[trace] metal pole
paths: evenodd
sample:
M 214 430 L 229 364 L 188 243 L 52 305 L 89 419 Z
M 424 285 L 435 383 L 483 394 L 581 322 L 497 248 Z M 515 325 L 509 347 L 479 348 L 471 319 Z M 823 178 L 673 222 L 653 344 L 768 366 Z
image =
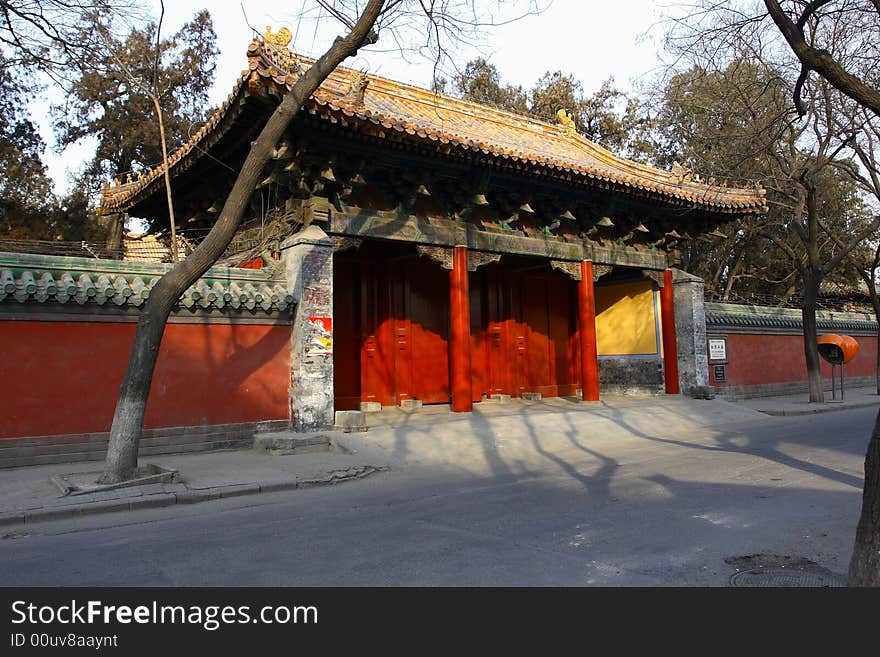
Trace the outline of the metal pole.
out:
M 845 401 L 844 383 L 845 385 L 845 364 L 841 363 L 841 401 Z
M 835 365 L 832 361 L 831 366 L 832 364 L 832 400 L 836 400 L 836 386 Z

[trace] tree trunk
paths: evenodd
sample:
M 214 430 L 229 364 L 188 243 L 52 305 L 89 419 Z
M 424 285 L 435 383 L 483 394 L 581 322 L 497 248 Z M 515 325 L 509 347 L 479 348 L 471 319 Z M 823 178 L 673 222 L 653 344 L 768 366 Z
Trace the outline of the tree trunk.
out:
M 360 47 L 376 40 L 373 26 L 383 6 L 383 0 L 370 0 L 347 37 L 336 39 L 332 45 L 296 82 L 270 117 L 251 148 L 216 223 L 202 243 L 185 259 L 177 263 L 152 289 L 139 319 L 129 361 L 121 387 L 113 420 L 104 470 L 100 479 L 101 483 L 114 483 L 132 478 L 137 470 L 137 454 L 149 392 L 167 318 L 180 297 L 223 253 L 234 236 L 265 166 L 286 129 L 305 101 L 343 60 L 355 54 Z
M 729 302 L 729 299 L 736 279 L 743 263 L 743 258 L 745 250 L 744 249 L 736 256 L 736 260 L 732 269 L 730 269 L 724 292 L 721 300 L 725 303 Z
M 121 213 L 118 213 L 108 216 L 108 232 L 106 242 L 106 249 L 111 252 L 111 257 L 115 259 L 122 259 L 123 234 L 124 232 L 125 214 Z
M 824 403 L 824 398 L 823 386 L 821 374 L 821 364 L 817 344 L 816 306 L 818 294 L 819 283 L 813 276 L 807 275 L 804 279 L 804 290 L 802 308 L 802 317 L 804 341 L 804 350 L 809 383 L 809 402 L 814 403 Z
M 872 286 L 870 291 L 872 298 L 872 305 L 874 312 L 876 321 L 878 325 L 877 340 L 877 360 L 875 370 L 875 381 L 877 394 L 880 395 L 880 303 L 878 300 L 876 290 Z
M 848 586 L 880 586 L 880 411 L 877 418 L 867 449 L 864 468 L 865 474 L 861 512 L 857 528 L 848 575 Z
M 876 263 L 879 258 L 875 256 L 875 266 L 870 270 L 870 274 L 867 274 L 863 271 L 859 271 L 868 288 L 872 306 L 877 324 L 878 324 L 875 375 L 876 394 L 880 395 L 880 298 L 878 300 L 876 284 L 873 277 L 876 275 L 877 269 Z

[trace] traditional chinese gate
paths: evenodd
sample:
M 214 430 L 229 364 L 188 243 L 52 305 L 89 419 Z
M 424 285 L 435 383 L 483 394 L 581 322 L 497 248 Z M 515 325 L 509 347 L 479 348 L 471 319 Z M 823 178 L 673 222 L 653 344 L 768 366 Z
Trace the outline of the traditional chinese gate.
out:
M 419 258 L 411 247 L 370 243 L 355 251 L 336 253 L 334 265 L 335 389 L 337 410 L 357 408 L 362 401 L 393 405 L 411 397 L 426 403 L 450 403 L 449 344 L 449 271 L 427 258 Z M 503 261 L 469 273 L 472 399 L 479 402 L 483 395 L 506 394 L 517 397 L 524 392 L 538 392 L 545 396 L 573 395 L 580 384 L 575 282 L 561 274 L 544 270 L 520 271 Z

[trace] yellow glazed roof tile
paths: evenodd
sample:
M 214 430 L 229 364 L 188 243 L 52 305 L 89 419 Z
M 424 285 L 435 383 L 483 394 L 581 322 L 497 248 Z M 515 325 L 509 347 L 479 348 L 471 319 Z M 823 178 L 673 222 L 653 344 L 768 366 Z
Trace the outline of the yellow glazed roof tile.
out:
M 621 158 L 562 125 L 553 124 L 443 95 L 375 75 L 366 75 L 366 87 L 361 100 L 350 95 L 353 79 L 362 73 L 341 67 L 331 73 L 305 105 L 304 110 L 333 119 L 359 123 L 374 131 L 393 131 L 397 138 L 426 141 L 505 160 L 511 160 L 553 175 L 598 181 L 622 190 L 646 192 L 668 202 L 725 214 L 760 213 L 766 211 L 765 191 L 761 188 L 734 188 L 693 181 L 689 171 L 683 168 L 669 172 Z M 171 174 L 177 175 L 184 170 L 231 127 L 246 95 L 285 94 L 295 81 L 297 73 L 313 61 L 276 49 L 257 39 L 248 48 L 249 67 L 242 75 L 227 100 L 198 133 L 170 157 Z M 155 192 L 157 181 L 165 171 L 161 165 L 140 178 L 103 189 L 103 213 L 123 211 Z

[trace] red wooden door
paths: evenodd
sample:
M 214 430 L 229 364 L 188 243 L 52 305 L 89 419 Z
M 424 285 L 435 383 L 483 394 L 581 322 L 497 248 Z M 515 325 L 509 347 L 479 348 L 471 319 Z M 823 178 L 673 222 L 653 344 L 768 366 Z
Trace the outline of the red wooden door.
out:
M 485 291 L 484 300 L 484 321 L 482 331 L 487 364 L 485 386 L 487 394 L 507 394 L 517 397 L 526 384 L 525 378 L 526 366 L 525 362 L 527 351 L 526 345 L 525 326 L 518 318 L 520 305 L 519 301 L 521 276 L 496 264 L 486 268 L 484 280 Z
M 547 394 L 555 396 L 570 396 L 576 394 L 577 380 L 575 373 L 577 366 L 576 354 L 572 354 L 572 336 L 576 336 L 576 286 L 573 280 L 566 276 L 554 274 L 548 281 L 548 295 L 549 345 L 552 370 Z
M 448 272 L 435 263 L 393 251 L 389 253 L 380 245 L 370 245 L 357 252 L 335 255 L 334 300 L 337 325 L 334 381 L 337 409 L 358 408 L 361 401 L 378 402 L 383 405 L 395 405 L 406 398 L 417 398 L 426 403 L 445 403 L 450 402 L 448 354 L 448 325 L 449 307 Z
M 524 276 L 521 289 L 522 318 L 526 340 L 526 389 L 533 392 L 539 392 L 549 396 L 553 394 L 547 389 L 553 379 L 553 367 L 555 363 L 551 358 L 550 325 L 549 327 L 547 284 L 546 279 L 529 276 Z
M 361 395 L 362 401 L 378 402 L 384 405 L 394 405 L 394 370 L 393 323 L 390 316 L 391 296 L 386 272 L 381 269 L 362 265 L 361 291 L 360 295 L 361 307 Z
M 396 263 L 387 282 L 392 287 L 393 315 L 394 365 L 393 363 L 395 400 L 396 404 L 403 400 L 418 397 L 414 394 L 413 377 L 412 326 L 409 311 L 409 282 L 406 276 L 406 268 Z
M 486 314 L 487 292 L 485 284 L 485 271 L 479 271 L 469 274 L 469 296 L 471 367 L 471 380 L 472 402 L 479 402 L 484 394 L 488 395 L 489 378 L 488 373 L 488 346 L 489 338 L 486 328 Z
M 574 395 L 578 384 L 576 340 L 577 333 L 575 284 L 573 280 L 561 274 L 549 273 L 525 275 L 521 291 L 523 331 L 526 337 L 527 356 L 523 359 L 526 366 L 525 379 L 525 388 L 546 396 Z
M 349 259 L 340 258 L 334 262 L 334 357 L 334 381 L 336 410 L 357 410 L 361 401 L 361 345 L 360 332 L 361 320 L 360 297 L 361 279 L 360 264 Z
M 486 319 L 484 331 L 486 335 L 487 369 L 486 389 L 488 395 L 497 394 L 517 395 L 514 382 L 515 362 L 513 343 L 513 319 L 511 305 L 511 297 L 512 287 L 498 266 L 487 267 L 484 279 L 485 293 L 485 313 Z
M 412 380 L 414 397 L 426 403 L 448 403 L 450 399 L 448 346 L 449 332 L 449 273 L 434 262 L 414 258 L 406 263 L 405 276 L 409 286 L 408 303 L 408 313 L 411 329 L 412 351 Z
M 485 279 L 485 306 L 486 320 L 484 327 L 487 357 L 487 394 L 507 393 L 517 396 L 526 391 L 539 392 L 544 396 L 573 395 L 577 386 L 577 337 L 573 282 L 564 276 L 553 273 L 520 273 L 499 268 L 487 270 Z
M 353 253 L 336 256 L 334 293 L 336 338 L 335 373 L 337 408 L 357 408 L 360 401 L 375 401 L 385 405 L 397 405 L 402 399 L 415 398 L 427 403 L 449 403 L 449 272 L 433 262 L 396 251 L 391 258 L 381 244 Z M 478 401 L 482 395 L 503 394 L 518 396 L 525 391 L 541 392 L 544 396 L 573 395 L 579 380 L 575 285 L 568 277 L 554 273 L 515 272 L 497 263 L 470 274 L 471 351 L 473 400 Z

